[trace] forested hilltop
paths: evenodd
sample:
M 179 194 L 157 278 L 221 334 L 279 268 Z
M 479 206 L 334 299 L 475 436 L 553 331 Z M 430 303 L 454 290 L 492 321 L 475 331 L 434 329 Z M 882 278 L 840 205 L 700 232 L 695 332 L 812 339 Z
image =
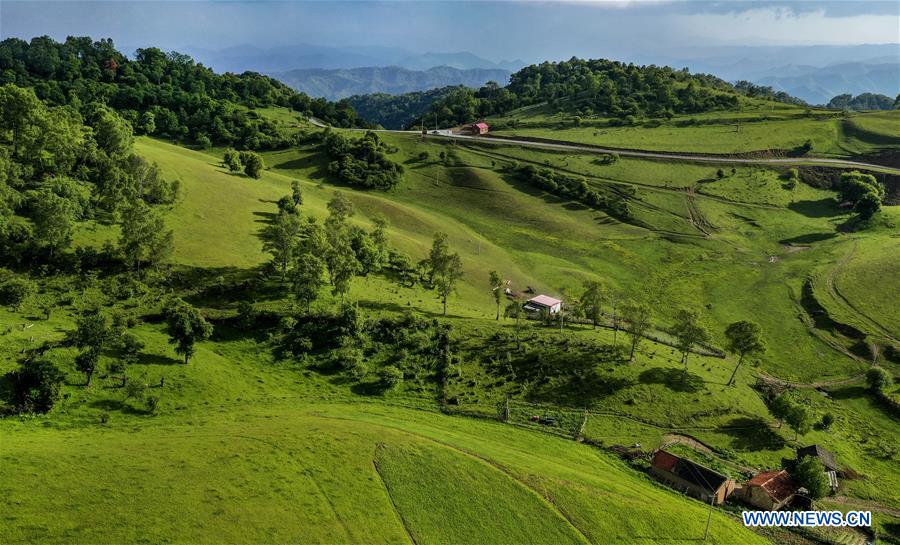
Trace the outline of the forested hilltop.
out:
M 432 103 L 424 115 L 425 120 L 445 126 L 451 126 L 490 116 L 502 115 L 515 109 L 543 103 L 584 116 L 601 116 L 623 119 L 647 117 L 669 118 L 677 114 L 690 114 L 738 108 L 741 95 L 788 103 L 803 103 L 788 95 L 746 82 L 731 84 L 714 76 L 652 65 L 643 66 L 602 59 L 586 60 L 573 58 L 567 61 L 543 63 L 526 67 L 511 75 L 509 86 L 503 87 L 492 81 L 476 90 L 461 87 Z
M 62 44 L 46 36 L 26 41 L 10 38 L 0 42 L 0 83 L 34 88 L 36 96 L 51 106 L 70 105 L 83 114 L 92 103 L 101 103 L 118 111 L 139 133 L 192 142 L 202 146 L 213 143 L 249 149 L 275 149 L 289 144 L 270 121 L 255 114 L 251 109 L 273 106 L 287 107 L 339 127 L 366 126 L 347 102 L 332 103 L 324 99 L 313 99 L 269 77 L 253 72 L 218 74 L 180 53 L 166 53 L 157 48 L 137 49 L 132 60 L 119 51 L 109 39 L 94 41 L 87 37 L 69 37 Z

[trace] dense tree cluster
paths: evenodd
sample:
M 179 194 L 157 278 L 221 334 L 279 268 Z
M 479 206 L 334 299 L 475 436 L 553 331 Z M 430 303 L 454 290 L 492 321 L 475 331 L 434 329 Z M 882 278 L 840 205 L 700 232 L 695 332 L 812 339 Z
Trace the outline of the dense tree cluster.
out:
M 458 87 L 452 86 L 393 95 L 382 93 L 377 93 L 362 95 L 355 95 L 346 99 L 361 118 L 389 129 L 402 129 L 411 125 L 425 112 L 434 101 L 443 97 Z M 434 120 L 424 119 L 424 123 L 427 127 Z
M 849 203 L 853 207 L 853 211 L 857 213 L 860 219 L 867 220 L 880 210 L 885 193 L 883 186 L 871 175 L 854 171 L 842 174 L 837 188 L 842 201 Z
M 612 216 L 625 221 L 631 217 L 628 205 L 628 198 L 632 196 L 633 190 L 624 186 L 615 190 L 600 191 L 595 187 L 591 187 L 582 177 L 569 175 L 554 170 L 536 167 L 532 165 L 526 165 L 514 171 L 520 179 L 530 184 L 541 188 L 555 195 L 576 200 L 588 206 L 602 210 Z
M 157 167 L 134 153 L 131 125 L 114 111 L 102 104 L 92 103 L 82 107 L 83 114 L 71 105 L 48 106 L 36 96 L 34 90 L 8 84 L 0 86 L 0 140 L 9 144 L 0 148 L 0 246 L 5 262 L 10 263 L 42 257 L 52 259 L 71 246 L 76 223 L 94 218 L 107 222 L 122 220 L 123 254 L 133 264 L 155 262 L 166 255 L 166 245 L 157 239 L 166 235 L 161 220 L 147 211 L 148 205 L 172 203 L 178 196 L 179 182 L 165 180 Z M 143 204 L 139 217 L 128 211 Z M 146 230 L 144 235 L 133 232 L 132 228 Z M 140 246 L 150 242 L 153 251 Z
M 564 106 L 583 115 L 598 115 L 618 118 L 635 117 L 668 117 L 680 113 L 695 113 L 738 107 L 738 94 L 730 84 L 715 77 L 666 67 L 636 65 L 600 59 L 588 60 L 573 58 L 567 61 L 543 63 L 526 67 L 511 75 L 509 86 L 501 87 L 495 82 L 489 82 L 478 90 L 459 87 L 432 103 L 423 118 L 430 122 L 437 118 L 438 124 L 445 126 L 458 125 L 488 116 L 502 114 L 517 108 L 546 102 L 553 106 Z
M 332 131 L 326 131 L 323 141 L 322 147 L 332 160 L 329 164 L 329 172 L 336 175 L 341 181 L 353 186 L 370 189 L 390 189 L 402 180 L 403 167 L 390 159 L 386 154 L 391 151 L 381 140 L 375 132 L 367 131 L 362 138 L 354 138 Z
M 335 104 L 322 99 L 312 99 L 268 77 L 252 72 L 240 74 L 217 74 L 183 54 L 164 52 L 156 48 L 137 49 L 132 60 L 115 49 L 111 40 L 94 41 L 86 37 L 69 37 L 61 44 L 44 35 L 27 42 L 13 37 L 0 42 L 0 83 L 13 83 L 23 87 L 33 87 L 39 98 L 54 106 L 70 105 L 83 114 L 86 106 L 98 101 L 116 110 L 131 123 L 137 133 L 189 140 L 204 146 L 214 142 L 249 149 L 278 148 L 290 144 L 289 139 L 279 133 L 275 124 L 251 110 L 258 107 L 281 106 L 316 117 L 336 126 L 347 127 L 360 125 L 361 121 L 347 102 Z
M 896 100 L 882 94 L 870 93 L 863 93 L 856 96 L 849 94 L 843 94 L 833 97 L 826 106 L 831 109 L 850 110 L 890 110 L 898 108 Z

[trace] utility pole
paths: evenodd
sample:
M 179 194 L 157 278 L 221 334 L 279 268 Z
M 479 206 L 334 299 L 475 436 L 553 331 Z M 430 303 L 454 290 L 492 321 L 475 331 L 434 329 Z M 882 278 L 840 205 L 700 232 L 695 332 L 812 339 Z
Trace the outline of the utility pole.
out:
M 709 531 L 713 509 L 713 504 L 715 497 L 713 494 L 710 499 L 710 503 L 707 522 L 704 537 L 705 542 L 708 537 Z

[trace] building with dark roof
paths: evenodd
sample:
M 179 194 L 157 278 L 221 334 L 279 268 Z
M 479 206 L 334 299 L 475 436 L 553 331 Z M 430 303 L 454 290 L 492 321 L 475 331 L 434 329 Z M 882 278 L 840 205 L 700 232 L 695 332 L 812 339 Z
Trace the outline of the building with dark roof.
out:
M 806 447 L 798 448 L 796 452 L 797 454 L 796 459 L 799 461 L 808 456 L 814 456 L 820 460 L 828 471 L 838 471 L 839 467 L 836 462 L 834 454 L 820 446 L 815 444 Z
M 798 492 L 799 486 L 785 470 L 775 470 L 758 473 L 743 488 L 744 501 L 758 508 L 768 510 L 778 510 L 788 504 Z
M 654 455 L 651 465 L 651 472 L 660 480 L 670 486 L 702 501 L 717 504 L 723 503 L 734 490 L 735 484 L 734 480 L 688 459 L 679 457 L 664 450 L 658 450 Z

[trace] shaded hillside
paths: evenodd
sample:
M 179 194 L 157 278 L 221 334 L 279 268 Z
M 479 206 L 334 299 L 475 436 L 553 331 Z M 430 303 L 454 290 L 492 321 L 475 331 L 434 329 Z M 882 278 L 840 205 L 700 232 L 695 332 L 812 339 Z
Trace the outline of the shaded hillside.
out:
M 371 123 L 378 124 L 388 129 L 393 129 L 397 130 L 407 128 L 426 111 L 433 102 L 441 99 L 458 87 L 449 86 L 440 88 L 397 95 L 381 93 L 350 96 L 347 100 L 362 118 Z
M 302 69 L 271 73 L 272 76 L 296 90 L 315 97 L 323 97 L 330 100 L 345 98 L 354 95 L 378 93 L 401 94 L 454 85 L 462 85 L 470 87 L 479 87 L 492 80 L 504 84 L 509 80 L 510 72 L 500 69 L 460 69 L 448 66 L 438 66 L 423 70 L 412 70 L 396 66 L 376 67 L 349 69 Z

